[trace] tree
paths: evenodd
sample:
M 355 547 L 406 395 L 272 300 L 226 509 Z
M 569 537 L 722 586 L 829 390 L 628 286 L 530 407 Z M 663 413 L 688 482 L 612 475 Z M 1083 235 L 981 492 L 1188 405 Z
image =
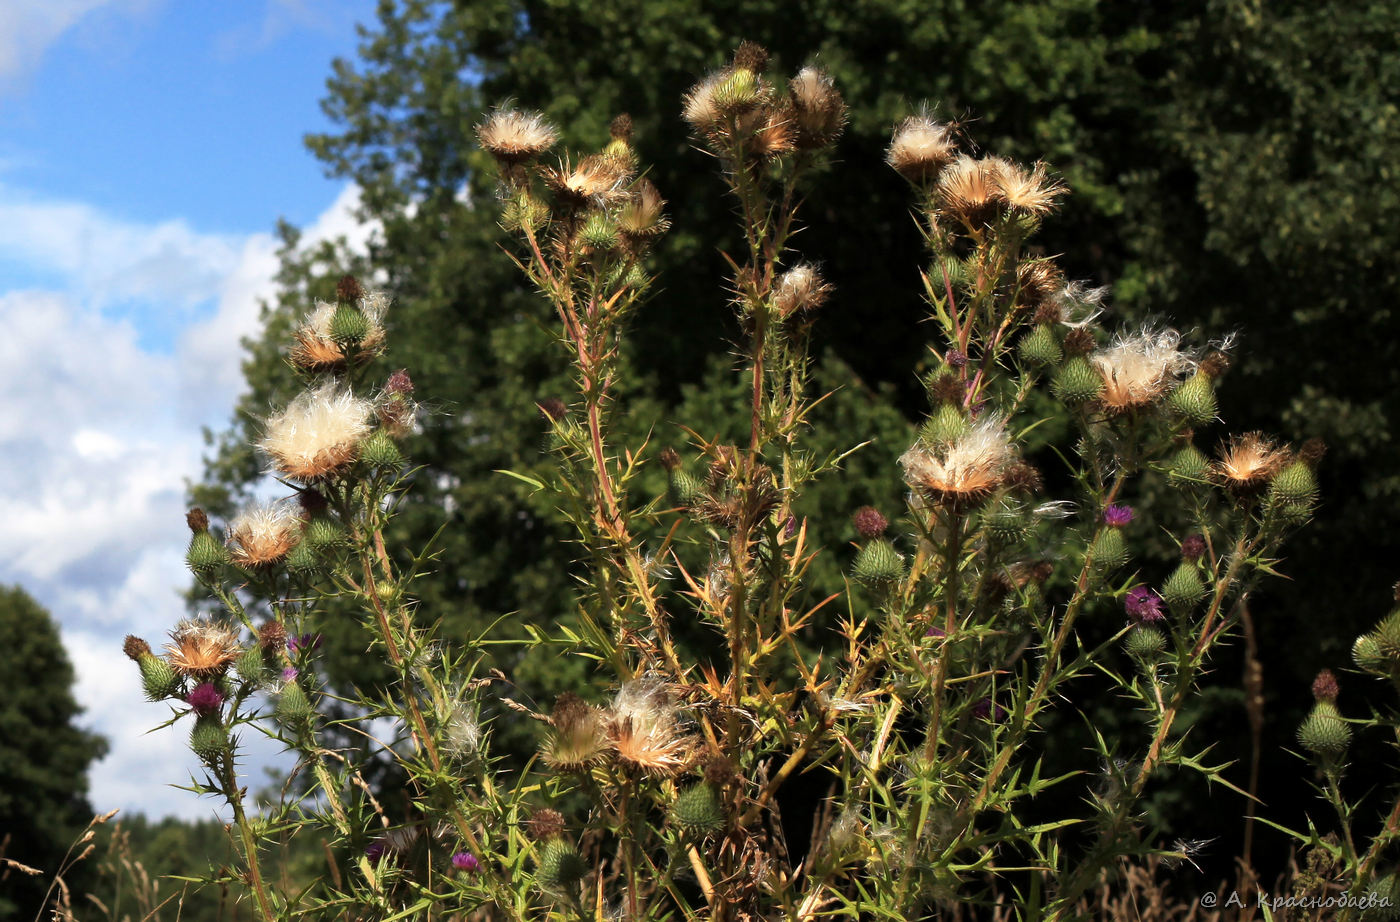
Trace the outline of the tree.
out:
M 292 380 L 276 351 L 286 326 L 347 267 L 380 272 L 395 300 L 396 344 L 434 413 L 408 451 L 424 467 L 397 537 L 421 548 L 451 510 L 424 608 L 457 632 L 479 631 L 505 612 L 549 620 L 568 613 L 572 560 L 557 518 L 523 487 L 485 472 L 528 469 L 539 456 L 538 402 L 565 392 L 548 316 L 497 249 L 488 169 L 470 131 L 486 108 L 508 97 L 548 112 L 571 147 L 600 147 L 611 116 L 633 112 L 638 145 L 676 225 L 659 252 L 661 292 L 639 318 L 630 361 L 643 385 L 623 396 L 636 432 L 654 431 L 661 444 L 683 441 L 668 420 L 705 420 L 720 438 L 735 425 L 715 375 L 735 334 L 710 282 L 723 268 L 711 241 L 733 242 L 712 173 L 676 115 L 681 93 L 745 36 L 769 45 L 778 68 L 791 72 L 814 50 L 845 93 L 853 114 L 830 177 L 810 188 L 803 252 L 820 258 L 837 291 L 816 329 L 825 353 L 823 381 L 843 388 L 826 407 L 885 436 L 850 461 L 845 475 L 817 499 L 826 511 L 888 501 L 888 472 L 924 402 L 917 331 L 919 240 L 896 175 L 878 170 L 890 126 L 927 97 L 944 117 L 977 119 L 976 136 L 991 149 L 1022 159 L 1046 158 L 1076 192 L 1042 237 L 1073 276 L 1114 285 L 1120 310 L 1246 333 L 1244 359 L 1225 395 L 1230 419 L 1300 437 L 1321 433 L 1336 446 L 1320 520 L 1288 565 L 1297 591 L 1258 601 L 1268 697 L 1284 704 L 1265 749 L 1284 746 L 1317 666 L 1343 664 L 1350 639 L 1368 620 L 1391 576 L 1370 552 L 1376 527 L 1395 528 L 1400 463 L 1385 447 L 1395 425 L 1396 337 L 1386 335 L 1399 285 L 1384 249 L 1400 230 L 1388 153 L 1400 140 L 1394 100 L 1397 11 L 1389 4 L 1311 6 L 1216 0 L 1171 4 L 1102 4 L 1087 0 L 814 3 L 623 0 L 611 4 L 490 0 L 466 4 L 384 0 L 357 62 L 337 61 L 324 106 L 339 129 L 307 140 L 330 173 L 360 185 L 365 218 L 381 222 L 384 233 L 363 262 L 329 248 L 302 255 L 288 232 L 281 293 L 246 367 L 250 386 L 234 429 L 219 438 L 199 500 L 225 512 L 259 471 L 245 438 L 256 431 L 254 412 L 288 397 Z M 1357 597 L 1359 585 L 1376 603 L 1347 608 L 1320 637 L 1316 613 Z M 1236 699 L 1202 716 L 1240 726 Z M 837 548 L 852 536 L 832 527 L 820 540 Z M 360 650 L 365 639 L 345 633 L 333 643 Z M 1273 800 L 1297 799 L 1298 790 L 1275 787 Z M 1296 323 L 1307 331 L 1309 347 L 1297 348 Z M 1226 753 L 1247 760 L 1248 745 Z
M 87 800 L 87 772 L 91 763 L 105 755 L 106 741 L 74 724 L 81 711 L 71 692 L 74 673 L 50 614 L 20 587 L 0 587 L 0 667 L 10 683 L 0 707 L 0 793 L 0 827 L 7 835 L 6 855 L 45 872 L 45 876 L 33 878 L 11 874 L 0 900 L 0 917 L 30 918 L 39 914 L 45 891 L 65 852 L 93 814 Z

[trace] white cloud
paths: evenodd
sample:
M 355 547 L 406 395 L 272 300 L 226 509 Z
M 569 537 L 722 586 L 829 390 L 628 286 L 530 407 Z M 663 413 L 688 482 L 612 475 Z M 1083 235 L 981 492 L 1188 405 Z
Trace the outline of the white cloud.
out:
M 222 425 L 242 386 L 240 337 L 257 332 L 259 299 L 273 295 L 277 242 L 267 233 L 236 240 L 201 233 L 175 221 L 153 226 L 126 224 L 79 204 L 0 202 L 0 259 L 38 259 L 62 275 L 60 290 L 0 291 L 0 407 L 0 447 L 8 475 L 0 485 L 0 583 L 20 583 L 58 618 L 79 677 L 77 693 L 88 724 L 109 738 L 112 753 L 92 771 L 92 805 L 161 814 L 208 815 L 212 804 L 166 786 L 187 783 L 191 766 L 180 727 L 144 734 L 169 715 L 165 707 L 142 702 L 136 670 L 119 652 L 123 633 L 138 633 L 155 644 L 184 612 L 184 482 L 202 472 L 200 425 Z M 134 320 L 109 317 L 101 309 L 114 285 L 149 311 L 175 316 L 180 329 L 172 351 L 144 349 Z M 348 189 L 310 229 L 304 238 L 309 245 L 329 234 L 348 232 L 362 246 L 367 232 L 348 219 L 357 197 Z M 261 740 L 247 764 L 253 770 L 272 756 Z M 196 263 L 184 276 L 165 276 L 179 262 Z
M 16 77 L 34 66 L 51 44 L 85 17 L 104 6 L 125 5 L 121 0 L 5 0 L 0 5 L 0 80 Z

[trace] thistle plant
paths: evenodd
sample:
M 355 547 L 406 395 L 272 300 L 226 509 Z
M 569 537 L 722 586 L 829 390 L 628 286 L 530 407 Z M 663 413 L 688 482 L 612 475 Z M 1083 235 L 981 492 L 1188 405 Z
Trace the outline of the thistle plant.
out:
M 786 79 L 770 73 L 764 50 L 748 42 L 681 101 L 697 147 L 712 159 L 740 223 L 722 283 L 744 339 L 735 348 L 747 398 L 736 433 L 682 429 L 686 449 L 620 442 L 616 434 L 628 319 L 653 301 L 647 254 L 668 228 L 665 194 L 648 180 L 624 115 L 601 151 L 552 153 L 559 134 L 541 115 L 503 105 L 476 132 L 499 168 L 503 226 L 521 274 L 554 309 L 560 360 L 572 366 L 574 394 L 540 403 L 555 466 L 550 476 L 513 475 L 556 506 L 574 529 L 584 573 L 569 622 L 531 625 L 528 644 L 592 662 L 605 690 L 579 689 L 543 705 L 509 697 L 509 675 L 481 667 L 492 638 L 442 636 L 437 616 L 414 605 L 414 582 L 433 564 L 433 550 L 388 548 L 383 530 L 412 474 L 399 442 L 415 425 L 414 388 L 405 371 L 378 386 L 367 377 L 393 326 L 386 299 L 346 279 L 335 302 L 316 306 L 288 347 L 307 389 L 268 419 L 260 447 L 291 496 L 236 517 L 219 540 L 202 514 L 191 514 L 190 566 L 221 607 L 215 616 L 178 625 L 163 657 L 135 638 L 127 643 L 151 698 L 171 701 L 209 775 L 192 787 L 227 801 L 241 840 L 247 883 L 264 918 L 389 918 L 460 913 L 507 919 L 937 918 L 955 906 L 1016 902 L 1024 919 L 1078 917 L 1086 893 L 1131 862 L 1186 857 L 1178 835 L 1146 822 L 1141 800 L 1167 771 L 1180 768 L 1232 786 L 1199 743 L 1174 732 L 1218 646 L 1233 634 L 1253 585 L 1276 568 L 1281 541 L 1312 512 L 1318 454 L 1252 432 L 1212 445 L 1195 431 L 1216 425 L 1215 387 L 1229 364 L 1230 340 L 1202 343 L 1163 324 L 1105 331 L 1106 292 L 1068 278 L 1033 242 L 1069 191 L 1048 166 L 974 155 L 971 138 L 925 109 L 895 127 L 886 159 L 906 181 L 928 252 L 921 292 L 928 309 L 927 416 L 889 474 L 907 489 L 906 509 L 809 509 L 803 498 L 816 480 L 839 477 L 849 451 L 813 451 L 812 330 L 824 311 L 860 309 L 822 278 L 819 255 L 799 251 L 803 190 L 826 177 L 847 109 L 832 79 L 813 65 Z M 314 641 L 331 602 L 358 610 L 392 679 L 379 689 L 332 689 L 320 678 Z M 277 737 L 299 757 L 294 781 L 265 813 L 250 815 L 235 771 L 239 727 Z M 812 516 L 850 516 L 857 536 L 846 593 L 814 599 L 808 574 L 817 557 Z M 305 890 L 273 885 L 259 867 L 268 845 L 304 835 L 327 841 L 334 872 Z M 1133 730 L 1112 737 L 1086 726 L 1087 753 L 1057 752 L 1045 727 L 1080 724 L 1105 685 L 1136 715 Z M 538 725 L 539 758 L 514 766 L 491 753 L 492 723 L 509 718 Z M 363 778 L 374 761 L 392 760 L 407 780 L 404 804 L 383 805 Z M 800 779 L 813 827 L 809 842 L 796 840 L 783 814 Z M 1313 720 L 1334 756 L 1347 724 L 1332 711 Z M 329 720 L 367 740 L 359 749 L 330 748 L 324 730 Z M 1169 562 L 1142 553 L 1148 537 L 1166 531 L 1178 551 Z M 643 474 L 661 468 L 669 489 L 652 496 Z

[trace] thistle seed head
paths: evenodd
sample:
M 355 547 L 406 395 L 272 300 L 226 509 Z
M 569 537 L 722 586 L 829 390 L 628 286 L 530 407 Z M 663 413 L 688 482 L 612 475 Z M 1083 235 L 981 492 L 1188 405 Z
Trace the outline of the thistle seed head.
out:
M 895 129 L 886 156 L 887 163 L 911 183 L 920 184 L 932 181 L 956 156 L 956 142 L 948 126 L 938 122 L 925 113 L 908 118 Z
M 284 559 L 290 550 L 301 541 L 302 525 L 299 507 L 291 502 L 283 500 L 252 505 L 230 523 L 227 541 L 231 560 L 237 565 L 248 568 L 268 566 Z
M 1122 412 L 1152 403 L 1197 366 L 1189 353 L 1180 348 L 1180 335 L 1176 330 L 1146 328 L 1133 335 L 1119 335 L 1107 346 L 1090 355 L 1091 363 L 1104 382 L 1100 398 L 1104 407 L 1111 412 Z
M 537 112 L 527 112 L 508 107 L 503 107 L 492 111 L 475 130 L 484 149 L 503 164 L 512 165 L 524 163 L 533 160 L 553 146 L 558 140 L 558 131 Z
M 358 445 L 370 432 L 370 419 L 373 409 L 370 402 L 356 397 L 347 389 L 332 380 L 316 388 L 302 393 L 287 408 L 268 419 L 260 448 L 270 456 L 277 471 L 288 478 L 306 483 L 335 474 L 355 458 Z

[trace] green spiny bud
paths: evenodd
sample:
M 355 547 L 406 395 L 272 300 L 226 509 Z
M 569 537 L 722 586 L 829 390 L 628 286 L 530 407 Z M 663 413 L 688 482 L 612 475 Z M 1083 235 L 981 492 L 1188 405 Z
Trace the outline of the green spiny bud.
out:
M 508 231 L 537 231 L 547 223 L 551 216 L 549 206 L 544 202 L 529 196 L 521 195 L 510 200 L 503 209 L 502 221 L 503 227 Z
M 700 497 L 704 490 L 703 482 L 683 468 L 678 467 L 668 473 L 668 497 L 676 506 L 689 507 Z
M 711 832 L 722 827 L 724 823 L 724 812 L 723 805 L 714 787 L 703 782 L 681 792 L 672 807 L 671 815 L 674 822 L 688 831 L 699 833 Z
M 968 429 L 968 421 L 964 412 L 960 407 L 945 403 L 924 423 L 920 431 L 920 439 L 931 446 L 951 444 Z
M 1207 590 L 1196 565 L 1189 561 L 1183 561 L 1163 584 L 1160 593 L 1163 599 L 1173 611 L 1182 614 L 1189 612 L 1191 608 L 1205 596 Z
M 186 556 L 187 564 L 196 575 L 208 575 L 228 561 L 227 550 L 208 530 L 201 530 L 193 535 L 189 544 Z
M 1059 364 L 1063 357 L 1063 352 L 1055 336 L 1051 325 L 1043 323 L 1038 325 L 1021 339 L 1017 350 L 1021 359 L 1028 364 L 1039 366 L 1051 366 Z
M 138 665 L 141 674 L 143 689 L 148 699 L 152 701 L 157 701 L 178 696 L 180 686 L 180 677 L 171 665 L 164 659 L 149 653 L 140 657 Z
M 285 724 L 293 727 L 298 726 L 310 718 L 314 712 L 310 702 L 302 688 L 294 681 L 290 681 L 283 688 L 276 705 L 276 716 Z
M 890 542 L 884 539 L 877 539 L 869 542 L 860 549 L 853 564 L 852 574 L 858 581 L 871 586 L 881 586 L 895 581 L 902 577 L 905 571 L 903 558 Z
M 1380 653 L 1393 662 L 1400 662 L 1400 609 L 1389 615 L 1379 623 L 1373 633 Z
M 1203 426 L 1213 421 L 1217 414 L 1217 405 L 1212 379 L 1204 373 L 1198 372 L 1172 392 L 1168 399 L 1168 406 L 1193 426 Z
M 1102 378 L 1083 356 L 1075 356 L 1062 366 L 1053 380 L 1052 389 L 1055 395 L 1066 404 L 1075 405 L 1085 403 L 1097 397 L 1103 388 Z
M 207 765 L 214 766 L 229 750 L 229 739 L 227 731 L 216 716 L 202 716 L 197 719 L 191 733 L 190 746 L 193 752 Z
M 403 460 L 402 454 L 391 436 L 382 429 L 376 429 L 370 436 L 363 440 L 359 447 L 360 459 L 375 467 L 388 467 L 401 464 Z
M 720 111 L 728 115 L 740 114 L 751 108 L 758 102 L 760 85 L 756 73 L 746 68 L 736 68 L 720 81 L 714 92 L 713 101 Z
M 288 554 L 285 560 L 285 565 L 290 572 L 303 576 L 309 576 L 315 573 L 321 566 L 321 559 L 305 540 L 297 544 Z
M 1317 489 L 1316 479 L 1312 470 L 1305 462 L 1298 460 L 1284 467 L 1271 481 L 1269 489 L 1270 499 L 1286 504 L 1307 506 L 1315 497 Z
M 1011 544 L 1023 538 L 1027 531 L 1026 517 L 1020 508 L 1003 503 L 998 503 L 988 508 L 983 514 L 983 523 L 993 541 L 1003 545 Z
M 250 647 L 240 656 L 235 665 L 235 669 L 240 678 L 255 688 L 262 684 L 267 675 L 268 670 L 262 647 L 255 645 Z
M 342 527 L 335 520 L 325 517 L 315 517 L 305 528 L 303 536 L 303 542 L 314 550 L 320 552 L 345 545 L 348 541 L 348 536 Z
M 1358 637 L 1353 646 L 1352 653 L 1355 664 L 1362 670 L 1370 673 L 1384 675 L 1390 670 L 1390 662 L 1383 653 L 1377 639 L 1374 635 L 1366 634 Z
M 1100 572 L 1104 572 L 1120 566 L 1128 560 L 1128 552 L 1121 528 L 1102 528 L 1089 549 L 1094 569 Z
M 1166 637 L 1161 631 L 1154 627 L 1146 625 L 1139 625 L 1132 628 L 1124 639 L 1124 649 L 1131 657 L 1144 663 L 1156 663 L 1166 646 Z
M 576 884 L 584 877 L 588 869 L 584 860 L 576 848 L 563 838 L 555 838 L 545 844 L 538 857 L 536 876 L 540 884 L 548 890 L 561 890 Z
M 1185 483 L 1207 481 L 1210 470 L 1210 462 L 1202 452 L 1193 444 L 1187 443 L 1174 453 L 1168 462 L 1168 474 L 1173 481 Z
M 616 248 L 618 240 L 616 225 L 610 216 L 604 212 L 594 211 L 589 215 L 580 232 L 580 242 L 593 250 L 608 251 Z
M 348 304 L 339 304 L 332 315 L 329 332 L 331 339 L 343 347 L 361 342 L 368 336 L 371 330 L 371 321 L 358 307 Z
M 1351 731 L 1335 706 L 1328 701 L 1318 701 L 1298 729 L 1298 741 L 1302 747 L 1317 756 L 1330 760 L 1343 756 L 1350 742 Z

